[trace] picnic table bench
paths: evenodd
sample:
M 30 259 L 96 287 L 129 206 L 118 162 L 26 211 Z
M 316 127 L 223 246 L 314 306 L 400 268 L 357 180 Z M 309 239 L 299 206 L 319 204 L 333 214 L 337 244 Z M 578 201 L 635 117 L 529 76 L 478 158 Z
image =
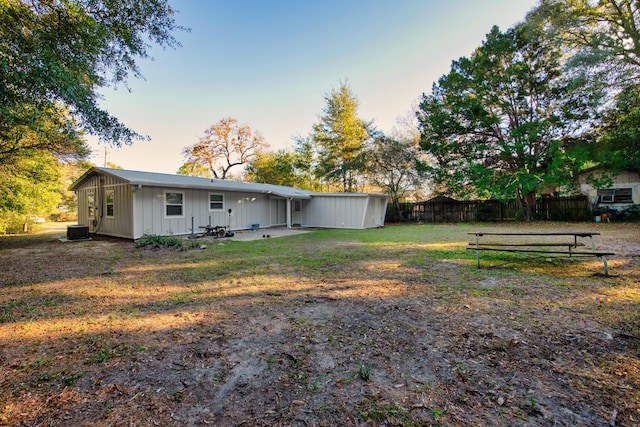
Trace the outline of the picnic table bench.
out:
M 570 258 L 574 256 L 593 256 L 602 258 L 604 269 L 604 275 L 608 277 L 608 271 L 607 256 L 616 255 L 610 252 L 598 251 L 595 246 L 595 242 L 593 237 L 601 233 L 589 231 L 534 232 L 503 232 L 479 231 L 467 233 L 475 236 L 475 242 L 470 242 L 466 250 L 475 250 L 477 258 L 477 267 L 480 268 L 480 255 L 482 251 L 496 251 L 518 253 L 551 254 L 558 255 L 568 255 Z M 506 241 L 480 241 L 483 236 L 522 237 L 517 241 L 510 240 Z M 578 238 L 589 238 L 591 250 L 578 250 L 578 247 L 582 247 L 586 245 L 578 240 Z M 569 238 L 564 241 L 541 241 L 543 237 L 554 237 L 552 236 L 561 237 L 565 236 Z M 535 240 L 531 240 L 532 236 Z

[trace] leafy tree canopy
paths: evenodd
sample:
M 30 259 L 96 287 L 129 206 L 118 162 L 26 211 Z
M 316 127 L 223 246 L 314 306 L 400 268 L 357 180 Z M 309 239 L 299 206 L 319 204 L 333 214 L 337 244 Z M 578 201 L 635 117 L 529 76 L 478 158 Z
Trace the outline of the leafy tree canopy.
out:
M 541 26 L 524 23 L 503 33 L 495 26 L 480 47 L 468 58 L 464 57 L 453 62 L 450 73 L 443 76 L 433 88 L 431 94 L 424 96 L 418 112 L 421 131 L 421 145 L 435 160 L 425 167 L 437 184 L 445 184 L 452 194 L 474 194 L 481 197 L 515 197 L 520 201 L 525 219 L 530 219 L 537 189 L 543 184 L 562 184 L 568 180 L 582 159 L 570 153 L 581 130 L 576 122 L 587 119 L 590 109 L 580 96 L 580 84 L 563 78 L 561 71 L 561 50 L 547 39 Z
M 183 175 L 200 177 L 209 178 L 213 178 L 212 174 L 207 167 L 199 163 L 193 161 L 189 161 L 180 166 L 177 172 L 178 175 Z
M 615 66 L 615 62 L 640 68 L 640 3 L 636 0 L 541 0 L 539 5 L 529 15 L 528 19 L 544 20 L 549 24 L 545 27 L 550 36 L 560 41 L 582 60 L 588 56 L 592 58 L 607 58 L 610 67 Z
M 595 147 L 594 158 L 610 167 L 611 172 L 615 173 L 625 169 L 640 172 L 640 90 L 637 86 L 633 85 L 628 87 L 618 94 L 616 98 L 615 107 L 609 110 L 604 120 L 604 124 L 600 131 L 600 137 Z
M 53 104 L 49 105 L 43 105 L 38 108 L 28 107 L 31 117 L 29 123 L 15 123 L 0 131 L 3 137 L 0 141 L 0 172 L 18 169 L 21 164 L 18 160 L 22 157 L 31 157 L 37 152 L 54 155 L 61 159 L 80 159 L 88 156 L 90 151 L 83 138 L 83 134 L 77 130 L 77 124 L 61 104 Z
M 131 74 L 137 77 L 141 76 L 135 60 L 147 57 L 152 43 L 172 47 L 178 45 L 171 32 L 181 28 L 175 23 L 173 10 L 166 0 L 76 0 L 59 1 L 38 0 L 0 0 L 0 142 L 0 162 L 10 160 L 7 154 L 21 149 L 21 144 L 40 144 L 39 149 L 45 141 L 27 143 L 20 141 L 21 136 L 42 133 L 42 122 L 51 125 L 62 134 L 78 136 L 75 120 L 85 132 L 99 136 L 103 141 L 118 145 L 142 138 L 98 105 L 97 88 L 122 82 Z M 64 144 L 58 144 L 54 150 L 65 150 Z
M 416 141 L 389 137 L 377 131 L 367 151 L 368 161 L 368 173 L 369 181 L 391 196 L 391 202 L 394 208 L 395 218 L 400 220 L 400 199 L 409 191 L 419 187 L 421 178 L 416 168 L 416 163 L 419 158 L 419 148 Z
M 638 109 L 638 83 L 640 79 L 640 3 L 635 0 L 602 0 L 598 1 L 576 0 L 542 0 L 537 8 L 528 15 L 530 19 L 544 22 L 549 35 L 563 45 L 572 54 L 566 72 L 581 73 L 589 81 L 591 95 L 601 93 L 605 100 L 601 104 L 604 108 L 602 124 L 593 127 L 592 161 L 606 165 L 613 174 L 622 169 L 638 170 L 640 163 L 640 150 L 638 124 L 640 113 Z
M 13 233 L 29 231 L 30 224 L 35 216 L 48 216 L 56 207 L 58 203 L 62 200 L 60 174 L 57 160 L 53 155 L 40 152 L 34 152 L 28 156 L 22 156 L 13 164 L 13 173 L 0 173 L 0 233 Z
M 296 153 L 284 150 L 272 151 L 263 150 L 257 152 L 255 156 L 247 166 L 245 174 L 247 181 L 278 185 L 302 187 L 296 169 L 297 157 Z
M 316 172 L 317 176 L 327 181 L 338 185 L 346 192 L 355 191 L 365 165 L 364 148 L 369 137 L 368 131 L 372 125 L 357 117 L 358 100 L 352 93 L 347 83 L 341 83 L 341 87 L 325 96 L 326 105 L 318 123 L 314 124 L 310 137 L 317 152 L 318 162 Z
M 237 119 L 229 117 L 221 120 L 207 128 L 204 135 L 197 144 L 183 148 L 183 153 L 186 158 L 185 164 L 181 167 L 181 171 L 191 171 L 201 176 L 205 169 L 216 179 L 228 179 L 230 170 L 234 167 L 244 165 L 254 157 L 257 152 L 267 147 L 261 135 L 252 131 L 249 126 L 239 124 Z
M 294 164 L 298 181 L 298 187 L 312 191 L 321 191 L 326 190 L 323 186 L 317 174 L 319 164 L 318 155 L 312 136 L 303 137 L 299 136 L 295 138 L 294 160 Z

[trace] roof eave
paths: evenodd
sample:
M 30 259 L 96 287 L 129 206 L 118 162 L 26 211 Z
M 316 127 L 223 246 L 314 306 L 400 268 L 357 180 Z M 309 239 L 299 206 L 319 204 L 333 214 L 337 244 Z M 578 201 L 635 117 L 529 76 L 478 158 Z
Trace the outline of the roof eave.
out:
M 94 166 L 88 170 L 69 187 L 69 191 L 75 191 L 83 185 L 89 178 L 95 174 L 103 174 L 125 182 L 133 186 L 172 188 L 185 189 L 194 189 L 214 191 L 222 191 L 246 193 L 270 195 L 272 194 L 280 197 L 302 199 L 311 199 L 311 195 L 303 190 L 297 191 L 282 191 L 278 188 L 268 188 L 264 189 L 252 188 L 232 188 L 216 185 L 216 181 L 211 180 L 208 184 L 188 184 L 176 183 L 156 182 L 147 180 L 131 179 L 110 172 L 109 168 L 102 168 Z

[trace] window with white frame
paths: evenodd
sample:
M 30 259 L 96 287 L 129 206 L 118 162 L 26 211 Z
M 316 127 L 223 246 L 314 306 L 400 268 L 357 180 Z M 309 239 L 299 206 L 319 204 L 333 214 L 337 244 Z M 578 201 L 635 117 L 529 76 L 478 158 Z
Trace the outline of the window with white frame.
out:
M 632 188 L 616 188 L 612 189 L 598 190 L 599 203 L 632 203 Z
M 223 194 L 215 193 L 210 193 L 209 196 L 209 210 L 212 211 L 217 211 L 224 210 L 224 196 Z
M 113 218 L 114 216 L 114 190 L 107 190 L 105 193 L 105 201 L 106 217 L 110 217 Z
M 184 216 L 183 210 L 184 204 L 184 193 L 180 192 L 165 192 L 165 217 L 180 217 Z

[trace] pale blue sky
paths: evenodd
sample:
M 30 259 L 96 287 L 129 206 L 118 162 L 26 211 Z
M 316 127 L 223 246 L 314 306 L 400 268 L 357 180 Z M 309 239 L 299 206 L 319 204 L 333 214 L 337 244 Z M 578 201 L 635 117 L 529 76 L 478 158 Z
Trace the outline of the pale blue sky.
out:
M 295 135 L 308 135 L 325 105 L 324 96 L 346 79 L 360 103 L 359 117 L 373 122 L 381 131 L 390 132 L 399 117 L 407 114 L 422 93 L 428 93 L 436 79 L 448 72 L 452 61 L 469 54 L 480 45 L 493 25 L 506 29 L 523 19 L 537 0 L 268 0 L 175 0 L 171 3 L 179 12 L 177 20 L 180 25 L 191 28 L 191 33 L 181 32 L 175 36 L 184 45 L 176 50 L 153 47 L 151 53 L 155 60 L 139 62 L 145 80 L 132 79 L 128 82 L 131 92 L 122 87 L 104 90 L 102 105 L 132 129 L 151 138 L 150 142 L 137 142 L 132 147 L 108 148 L 107 160 L 127 169 L 175 173 L 183 162 L 182 149 L 197 142 L 207 127 L 225 117 L 234 117 L 262 134 L 273 149 L 293 148 Z M 92 161 L 101 166 L 104 162 L 104 146 L 91 137 L 89 141 L 94 151 Z

